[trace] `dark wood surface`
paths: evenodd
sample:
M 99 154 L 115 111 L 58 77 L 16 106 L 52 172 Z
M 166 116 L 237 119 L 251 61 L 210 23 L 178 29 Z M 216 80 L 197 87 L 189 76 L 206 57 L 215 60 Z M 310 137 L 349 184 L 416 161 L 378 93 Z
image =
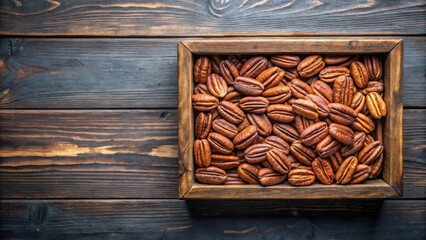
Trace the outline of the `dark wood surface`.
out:
M 97 36 L 113 35 L 118 36 L 188 36 L 268 35 L 323 35 L 327 34 L 342 35 L 402 34 L 421 35 L 426 33 L 426 26 L 424 18 L 426 11 L 426 5 L 423 0 L 395 1 L 380 0 L 376 1 L 353 1 L 349 0 L 339 1 L 328 0 L 322 1 L 292 1 L 266 0 L 262 1 L 246 0 L 227 1 L 217 0 L 196 1 L 190 0 L 168 0 L 154 3 L 148 2 L 110 0 L 106 1 L 92 0 L 59 1 L 53 0 L 13 0 L 1 2 L 0 9 L 1 34 L 14 35 L 33 35 L 44 36 L 48 35 Z
M 0 199 L 0 237 L 4 239 L 275 239 L 426 239 L 426 4 L 424 0 L 410 1 L 257 1 L 247 0 L 171 1 L 151 2 L 110 0 L 106 1 L 0 0 Z M 178 201 L 177 127 L 177 42 L 187 39 L 223 36 L 243 37 L 274 36 L 278 37 L 299 36 L 330 36 L 400 38 L 404 40 L 403 98 L 404 110 L 404 161 L 403 196 L 397 199 L 382 201 L 337 200 L 305 201 Z
M 400 200 L 352 202 L 354 201 L 312 202 L 300 201 L 296 202 L 280 201 L 192 201 L 170 200 L 48 200 L 42 201 L 4 200 L 0 206 L 2 237 L 9 238 L 70 239 L 180 239 L 184 240 L 189 239 L 384 239 L 388 240 L 413 239 L 424 239 L 426 230 L 424 222 L 426 207 L 424 200 L 411 200 L 409 205 Z
M 165 38 L 131 39 L 127 38 L 113 39 L 95 39 L 81 38 L 77 39 L 37 38 L 1 38 L 0 43 L 0 52 L 7 69 L 3 69 L 0 73 L 3 79 L 0 90 L 8 89 L 8 93 L 0 99 L 0 108 L 177 108 L 177 44 L 183 38 Z M 411 37 L 395 36 L 404 40 L 404 65 L 403 104 L 407 107 L 423 106 L 426 102 L 426 37 Z
M 1 132 L 0 139 L 0 152 L 2 159 L 0 166 L 0 195 L 4 198 L 178 198 L 177 129 L 177 110 L 171 110 L 0 110 L 0 119 Z M 426 198 L 426 160 L 425 156 L 426 134 L 426 109 L 405 109 L 404 119 L 404 198 Z

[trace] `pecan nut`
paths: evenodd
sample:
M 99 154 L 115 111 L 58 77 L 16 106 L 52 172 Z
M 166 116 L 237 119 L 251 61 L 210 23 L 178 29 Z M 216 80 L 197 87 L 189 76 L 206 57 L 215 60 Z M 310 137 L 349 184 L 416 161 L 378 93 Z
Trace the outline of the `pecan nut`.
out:
M 205 139 L 210 131 L 212 124 L 213 118 L 211 114 L 209 113 L 205 114 L 207 113 L 200 112 L 197 116 L 197 117 L 195 121 L 195 134 L 196 138 L 201 139 Z
M 307 186 L 312 185 L 315 181 L 315 175 L 313 171 L 306 169 L 294 169 L 293 171 L 292 169 L 288 175 L 288 181 L 291 185 L 298 186 Z
M 271 61 L 274 65 L 285 68 L 291 68 L 295 67 L 300 63 L 300 59 L 299 56 L 295 55 L 277 55 L 272 57 L 271 56 Z
M 210 144 L 211 148 L 216 151 L 223 154 L 231 154 L 234 148 L 234 144 L 227 138 L 219 133 L 211 132 L 208 136 L 208 138 L 207 139 Z
M 316 104 L 309 100 L 303 99 L 297 99 L 292 105 L 293 111 L 298 114 L 310 119 L 315 119 L 319 117 L 318 111 L 318 107 Z
M 243 110 L 247 112 L 256 113 L 258 114 L 265 113 L 269 105 L 269 101 L 264 97 L 258 96 L 246 96 L 248 97 L 241 98 L 239 102 L 239 107 Z
M 275 185 L 281 183 L 286 179 L 287 175 L 282 174 L 275 171 L 271 169 L 267 168 L 263 168 L 259 170 L 258 171 L 258 179 L 260 184 L 264 186 L 268 186 Z
M 245 160 L 249 163 L 253 164 L 258 163 L 265 161 L 266 157 L 266 155 L 272 148 L 273 147 L 268 144 L 260 143 L 259 144 L 255 144 L 245 149 L 244 153 L 245 157 Z
M 309 147 L 305 146 L 301 141 L 296 141 L 292 143 L 290 147 L 290 153 L 300 162 L 308 166 L 311 166 L 312 161 L 317 157 L 314 150 Z
M 333 100 L 334 102 L 343 104 L 347 106 L 350 106 L 352 102 L 354 93 L 354 85 L 353 81 L 351 77 L 344 76 L 340 76 L 335 80 L 333 90 Z
M 292 96 L 297 97 L 295 98 L 303 99 L 305 98 L 307 94 L 312 94 L 313 92 L 313 91 L 309 85 L 299 79 L 296 78 L 291 81 L 290 89 L 291 89 Z
M 379 119 L 386 116 L 387 112 L 386 108 L 386 104 L 383 99 L 378 93 L 374 92 L 371 92 L 367 94 L 366 99 L 366 104 L 370 113 L 373 118 L 378 119 Z
M 374 141 L 366 146 L 359 152 L 358 157 L 360 163 L 364 164 L 369 165 L 375 162 L 382 154 L 384 149 L 382 143 L 379 141 Z
M 333 92 L 333 91 L 329 85 L 328 85 L 324 82 L 320 80 L 315 80 L 311 85 L 311 89 L 312 89 L 314 94 L 322 98 L 325 102 L 329 103 L 332 102 Z
M 355 120 L 358 114 L 356 111 L 349 107 L 345 105 L 338 103 L 331 103 L 329 104 L 330 112 L 329 117 L 331 121 L 344 125 L 351 125 Z
M 233 139 L 238 133 L 238 128 L 233 124 L 224 119 L 215 119 L 212 124 L 212 128 L 217 132 L 230 139 Z
M 272 124 L 268 118 L 265 114 L 252 114 L 248 113 L 247 116 L 248 119 L 251 124 L 255 126 L 260 136 L 268 136 L 272 131 Z
M 382 76 L 383 71 L 382 66 L 382 62 L 377 57 L 373 56 L 367 56 L 365 57 L 364 58 L 364 63 L 368 71 L 368 75 L 371 80 L 379 80 Z
M 239 133 L 237 134 L 233 140 L 233 143 L 237 149 L 244 149 L 251 145 L 257 138 L 258 137 L 258 133 L 256 128 L 254 125 L 250 125 L 245 128 Z
M 279 123 L 274 123 L 273 126 L 273 130 L 274 134 L 283 139 L 287 142 L 291 144 L 292 143 L 295 141 L 299 140 L 300 138 L 299 134 L 296 129 L 291 126 L 287 124 Z
M 332 155 L 341 147 L 341 143 L 333 138 L 329 135 L 326 137 L 316 145 L 316 151 L 319 156 L 323 158 L 324 158 L 328 157 Z
M 362 88 L 366 87 L 368 83 L 369 79 L 368 77 L 368 73 L 367 69 L 363 63 L 358 61 L 355 61 L 351 63 L 350 68 L 351 75 L 354 82 L 357 87 Z
M 339 124 L 335 123 L 331 123 L 329 127 L 329 133 L 333 138 L 342 143 L 348 145 L 350 145 L 354 143 L 354 133 L 352 129 L 346 126 Z
M 271 135 L 265 138 L 264 143 L 269 144 L 273 148 L 277 149 L 281 151 L 285 154 L 287 155 L 289 152 L 289 145 L 286 141 L 281 138 L 280 137 Z
M 208 77 L 211 73 L 212 71 L 212 67 L 210 61 L 208 57 L 202 56 L 203 57 L 199 57 L 195 63 L 193 73 L 193 81 L 196 83 L 204 83 L 206 82 Z
M 221 101 L 217 109 L 220 115 L 225 119 L 230 122 L 234 124 L 238 124 L 242 122 L 246 116 L 245 115 L 244 113 L 239 107 L 232 103 L 228 101 Z
M 287 158 L 287 157 L 283 152 L 278 149 L 274 148 L 272 148 L 266 155 L 266 159 L 270 165 L 271 165 L 274 170 L 282 174 L 288 174 L 288 173 L 291 169 L 292 164 L 291 160 Z
M 228 155 L 216 154 L 212 154 L 211 157 L 211 165 L 225 170 L 230 169 L 237 168 L 239 165 L 239 157 L 234 155 Z
M 210 93 L 214 96 L 218 98 L 223 98 L 227 93 L 227 88 L 228 90 L 227 84 L 223 78 L 220 75 L 216 74 L 212 74 L 208 77 L 207 82 L 207 86 Z
M 285 74 L 285 71 L 282 69 L 278 67 L 270 67 L 262 72 L 257 76 L 256 80 L 262 83 L 264 87 L 264 89 L 268 89 L 276 86 L 280 83 L 283 78 Z
M 352 156 L 345 159 L 340 166 L 335 176 L 336 182 L 338 184 L 342 184 L 342 185 L 350 183 L 351 180 L 353 175 L 355 172 L 358 164 L 358 160 L 356 157 Z
M 316 178 L 322 183 L 328 185 L 332 184 L 334 180 L 334 175 L 333 170 L 331 166 L 327 160 L 320 158 L 316 158 L 312 163 L 312 169 L 315 174 Z
M 326 83 L 333 84 L 338 77 L 343 76 L 349 76 L 350 72 L 346 67 L 336 66 L 330 66 L 321 70 L 321 71 L 319 74 L 319 78 Z
M 241 179 L 250 184 L 258 184 L 258 168 L 253 165 L 246 163 L 242 163 L 244 164 L 239 165 L 238 170 L 238 175 L 239 175 Z
M 212 166 L 205 168 L 198 168 L 195 173 L 195 177 L 199 182 L 207 184 L 219 185 L 225 183 L 227 176 L 226 172 L 222 169 Z
M 328 134 L 328 128 L 327 123 L 323 122 L 318 122 L 308 127 L 301 133 L 300 138 L 303 144 L 307 146 L 311 146 L 323 140 Z
M 369 178 L 370 174 L 371 174 L 371 170 L 369 166 L 364 164 L 358 164 L 350 182 L 350 184 L 357 184 L 362 182 Z
M 264 85 L 255 79 L 247 77 L 237 77 L 234 82 L 234 86 L 235 90 L 243 94 L 250 96 L 257 96 L 262 94 L 264 90 Z
M 233 85 L 235 79 L 239 76 L 239 72 L 236 66 L 229 60 L 222 60 L 220 63 L 220 72 L 227 84 L 232 85 Z
M 292 95 L 291 93 L 291 89 L 289 87 L 282 85 L 281 85 L 271 88 L 268 89 L 263 92 L 262 95 L 264 97 L 268 100 L 270 104 L 274 104 L 283 103 L 289 99 Z
M 267 116 L 272 120 L 283 123 L 289 123 L 293 121 L 295 117 L 292 106 L 283 104 L 274 104 L 267 107 Z
M 247 60 L 243 65 L 240 70 L 240 76 L 252 78 L 255 78 L 268 67 L 268 60 L 264 57 L 259 57 L 253 57 Z
M 324 68 L 325 64 L 321 56 L 319 55 L 312 55 L 307 57 L 300 62 L 297 67 L 297 70 L 300 76 L 304 78 L 308 78 L 313 76 L 318 73 Z
M 198 167 L 206 167 L 210 166 L 211 162 L 211 149 L 209 144 L 207 140 L 205 139 L 196 139 L 194 143 L 194 156 L 195 162 Z
M 362 148 L 363 148 L 366 134 L 362 132 L 356 132 L 354 136 L 354 140 L 353 144 L 344 146 L 340 149 L 341 155 L 344 159 L 345 158 L 349 156 L 354 155 Z
M 351 126 L 354 130 L 361 131 L 367 134 L 372 132 L 375 128 L 375 125 L 373 121 L 367 116 L 361 113 L 358 113 L 357 117 Z
M 215 97 L 210 95 L 204 94 L 196 94 L 192 96 L 192 105 L 194 109 L 199 111 L 206 112 L 210 111 L 214 109 L 218 106 L 219 100 Z

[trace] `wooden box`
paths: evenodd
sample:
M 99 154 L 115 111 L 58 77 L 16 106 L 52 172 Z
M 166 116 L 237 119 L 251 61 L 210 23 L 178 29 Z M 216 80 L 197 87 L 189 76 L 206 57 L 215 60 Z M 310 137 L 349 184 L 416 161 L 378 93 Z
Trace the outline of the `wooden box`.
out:
M 178 91 L 179 133 L 179 195 L 181 199 L 310 199 L 341 198 L 357 198 L 361 199 L 398 197 L 402 195 L 403 156 L 402 151 L 403 145 L 402 122 L 403 113 L 401 91 L 402 93 L 403 43 L 401 39 L 390 39 L 332 38 L 324 39 L 312 38 L 266 38 L 262 39 L 221 39 L 199 40 L 186 40 L 178 43 Z M 384 146 L 384 158 L 382 174 L 382 179 L 369 180 L 363 184 L 349 185 L 323 185 L 318 183 L 304 187 L 292 187 L 288 183 L 267 187 L 256 185 L 206 185 L 195 182 L 194 173 L 193 149 L 194 135 L 194 114 L 192 107 L 191 98 L 194 86 L 193 79 L 193 64 L 195 55 L 246 54 L 285 54 L 306 54 L 310 53 L 329 54 L 365 54 L 375 53 L 385 56 L 384 75 L 384 82 L 385 86 L 384 99 L 387 104 L 388 115 L 378 125 L 377 136 L 382 139 Z

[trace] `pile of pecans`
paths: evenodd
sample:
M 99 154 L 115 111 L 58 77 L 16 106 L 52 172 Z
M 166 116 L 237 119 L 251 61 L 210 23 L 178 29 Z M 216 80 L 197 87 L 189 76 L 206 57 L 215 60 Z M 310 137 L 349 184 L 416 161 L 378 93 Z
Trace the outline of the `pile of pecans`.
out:
M 386 105 L 382 97 L 384 87 L 381 79 L 383 74 L 382 61 L 376 56 L 369 55 L 361 56 L 326 56 L 276 55 L 274 56 L 202 56 L 197 59 L 194 66 L 193 79 L 196 85 L 193 91 L 192 104 L 196 114 L 195 127 L 194 158 L 197 168 L 195 174 L 197 181 L 207 184 L 260 184 L 265 186 L 279 184 L 287 179 L 290 184 L 296 186 L 305 186 L 313 184 L 317 180 L 323 184 L 354 184 L 378 177 L 382 169 L 383 155 L 383 144 L 374 137 L 378 119 L 386 116 Z

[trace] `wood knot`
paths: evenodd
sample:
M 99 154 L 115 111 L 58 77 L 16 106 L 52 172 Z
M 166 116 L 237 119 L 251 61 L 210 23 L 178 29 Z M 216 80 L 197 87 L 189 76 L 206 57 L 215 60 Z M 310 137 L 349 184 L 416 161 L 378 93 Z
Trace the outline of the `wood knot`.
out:
M 160 119 L 163 120 L 167 120 L 170 115 L 170 113 L 168 112 L 162 112 L 160 115 Z
M 0 91 L 0 99 L 4 98 L 5 97 L 9 94 L 10 90 L 9 88 L 5 88 L 7 89 L 2 89 L 4 90 Z
M 221 17 L 232 11 L 232 8 L 230 7 L 232 4 L 232 0 L 210 0 L 210 3 L 208 7 L 210 13 L 215 16 L 217 17 Z
M 348 43 L 348 47 L 351 49 L 355 49 L 357 47 L 358 43 L 358 41 L 354 40 L 355 41 L 351 41 Z
M 46 218 L 48 214 L 48 207 L 46 203 L 38 203 L 30 206 L 28 218 L 31 224 L 38 226 L 42 225 Z

